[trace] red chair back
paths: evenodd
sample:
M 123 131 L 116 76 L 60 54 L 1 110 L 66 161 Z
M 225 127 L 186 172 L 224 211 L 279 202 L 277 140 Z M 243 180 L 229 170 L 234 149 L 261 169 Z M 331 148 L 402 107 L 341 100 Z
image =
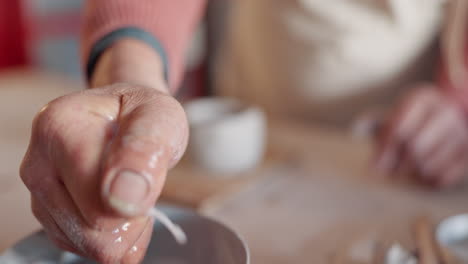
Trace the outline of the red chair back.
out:
M 25 24 L 22 15 L 21 0 L 0 0 L 0 70 L 8 67 L 25 65 L 27 63 L 26 32 Z

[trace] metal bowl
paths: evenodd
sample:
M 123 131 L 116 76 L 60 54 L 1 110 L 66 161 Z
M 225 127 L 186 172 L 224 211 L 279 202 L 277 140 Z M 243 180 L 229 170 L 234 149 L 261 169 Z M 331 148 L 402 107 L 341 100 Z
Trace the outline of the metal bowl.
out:
M 459 258 L 464 261 L 468 261 L 468 214 L 460 214 L 447 218 L 441 222 L 438 226 L 436 230 L 436 238 L 439 243 L 444 247 L 450 250 L 453 254 Z
M 221 263 L 226 264 L 249 264 L 249 253 L 246 245 L 240 237 L 233 231 L 221 223 L 197 214 L 190 210 L 168 206 L 160 206 L 159 209 L 164 212 L 176 223 L 182 227 L 188 238 L 187 244 L 183 245 L 179 245 L 165 227 L 156 222 L 154 226 L 153 236 L 142 264 L 217 264 Z M 95 262 L 81 258 L 72 254 L 67 254 L 53 245 L 47 238 L 44 232 L 38 232 L 26 238 L 7 251 L 0 259 L 0 263 L 5 264 L 49 264 L 53 263 L 68 264 L 94 264 Z

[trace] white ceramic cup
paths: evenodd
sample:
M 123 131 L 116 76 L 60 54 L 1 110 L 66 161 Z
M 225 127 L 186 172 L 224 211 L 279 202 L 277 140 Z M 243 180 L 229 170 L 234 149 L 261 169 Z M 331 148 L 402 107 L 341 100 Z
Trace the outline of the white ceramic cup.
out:
M 265 115 L 258 107 L 248 106 L 235 99 L 218 97 L 205 97 L 207 98 L 197 99 L 185 105 L 185 108 L 190 126 L 190 137 L 188 151 L 192 159 L 198 164 L 204 168 L 218 172 L 229 173 L 241 172 L 255 167 L 263 157 L 265 149 L 266 133 L 266 119 Z
M 463 262 L 459 263 L 468 263 L 468 214 L 462 214 L 449 217 L 440 222 L 436 229 L 435 234 L 437 242 L 447 249 L 458 258 Z

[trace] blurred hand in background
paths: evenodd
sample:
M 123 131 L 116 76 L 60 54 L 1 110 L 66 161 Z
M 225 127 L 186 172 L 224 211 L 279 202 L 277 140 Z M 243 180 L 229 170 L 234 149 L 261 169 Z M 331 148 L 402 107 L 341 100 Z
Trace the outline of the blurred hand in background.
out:
M 468 157 L 468 125 L 464 112 L 455 99 L 442 92 L 439 88 L 429 84 L 423 84 L 405 97 L 390 113 L 378 134 L 377 141 L 376 164 L 379 170 L 387 174 L 391 174 L 403 169 L 409 170 L 412 175 L 416 175 L 418 179 L 428 184 L 439 187 L 447 187 L 460 182 L 467 173 Z

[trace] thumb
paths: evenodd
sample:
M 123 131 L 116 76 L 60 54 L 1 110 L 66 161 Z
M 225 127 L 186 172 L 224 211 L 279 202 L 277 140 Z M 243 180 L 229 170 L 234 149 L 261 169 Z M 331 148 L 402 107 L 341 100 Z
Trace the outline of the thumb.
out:
M 150 89 L 142 89 L 135 92 L 125 94 L 121 96 L 121 105 L 117 130 L 114 138 L 110 144 L 108 153 L 103 161 L 103 179 L 101 191 L 104 202 L 116 213 L 123 216 L 130 217 L 145 214 L 149 208 L 153 206 L 161 191 L 166 177 L 167 170 L 176 163 L 184 151 L 187 143 L 188 131 L 187 121 L 183 110 L 179 103 L 172 97 Z

